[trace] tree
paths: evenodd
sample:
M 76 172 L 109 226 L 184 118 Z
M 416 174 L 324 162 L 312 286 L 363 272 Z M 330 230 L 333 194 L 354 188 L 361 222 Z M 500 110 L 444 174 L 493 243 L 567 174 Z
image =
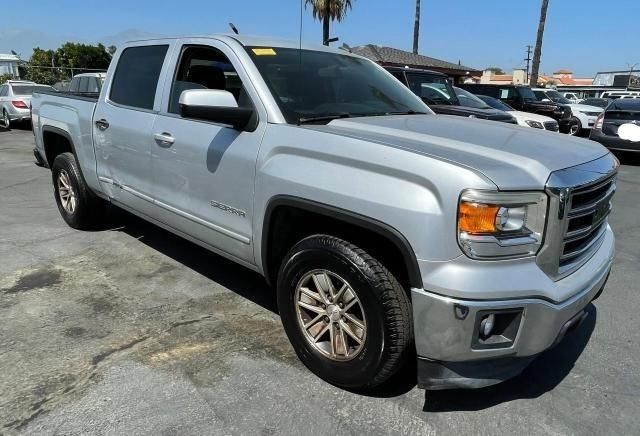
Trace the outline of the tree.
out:
M 536 43 L 534 51 L 533 59 L 532 64 L 532 69 L 530 77 L 530 86 L 534 87 L 537 85 L 538 79 L 540 62 L 543 39 L 544 29 L 546 23 L 546 19 L 549 0 L 542 0 L 540 16 L 540 19 L 538 27 Z
M 501 75 L 505 74 L 502 68 L 498 67 L 489 67 L 484 70 L 486 71 L 490 71 L 497 75 Z
M 0 74 L 0 85 L 8 81 L 13 79 L 13 75 L 11 74 Z
M 52 85 L 63 80 L 68 80 L 75 74 L 88 70 L 94 70 L 98 69 L 103 70 L 107 69 L 111 60 L 111 56 L 104 45 L 100 44 L 96 45 L 97 46 L 68 42 L 55 50 L 43 50 L 38 47 L 34 48 L 33 53 L 29 61 L 25 67 L 25 78 L 39 83 Z
M 419 38 L 420 16 L 420 0 L 416 0 L 416 9 L 414 25 L 413 46 L 413 52 L 414 54 L 418 54 L 418 42 Z
M 323 44 L 328 46 L 330 37 L 329 27 L 330 21 L 336 21 L 341 22 L 345 17 L 348 10 L 352 9 L 352 0 L 305 0 L 305 8 L 311 5 L 313 18 L 322 21 L 323 25 Z
M 108 49 L 106 49 L 110 56 L 113 57 L 113 56 L 117 50 L 117 49 L 115 45 L 111 45 L 106 48 Z

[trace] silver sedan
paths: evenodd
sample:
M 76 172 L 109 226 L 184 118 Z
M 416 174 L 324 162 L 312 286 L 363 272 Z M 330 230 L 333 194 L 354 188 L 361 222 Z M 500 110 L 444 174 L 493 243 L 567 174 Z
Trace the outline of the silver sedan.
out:
M 55 89 L 46 85 L 40 85 L 33 82 L 26 81 L 10 80 L 0 86 L 0 127 L 9 128 L 12 123 L 27 121 L 31 118 L 30 104 L 32 95 L 34 91 L 51 91 L 55 92 Z

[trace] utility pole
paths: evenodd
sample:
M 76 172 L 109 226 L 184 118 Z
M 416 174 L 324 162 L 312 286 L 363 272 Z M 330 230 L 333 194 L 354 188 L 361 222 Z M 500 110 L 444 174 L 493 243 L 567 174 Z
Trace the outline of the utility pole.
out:
M 529 78 L 530 66 L 532 45 L 527 45 L 527 56 L 524 60 L 526 61 L 526 83 L 529 83 Z

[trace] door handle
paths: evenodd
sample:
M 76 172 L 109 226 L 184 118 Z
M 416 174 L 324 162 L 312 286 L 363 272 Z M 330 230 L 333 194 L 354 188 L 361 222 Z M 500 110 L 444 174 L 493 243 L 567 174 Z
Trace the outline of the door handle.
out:
M 157 134 L 159 133 L 154 134 L 154 139 L 162 146 L 172 146 L 175 141 L 175 139 L 170 133 L 164 132 L 160 134 Z
M 109 128 L 109 124 L 107 120 L 103 119 L 100 119 L 95 121 L 95 124 L 99 130 L 103 130 L 103 131 Z

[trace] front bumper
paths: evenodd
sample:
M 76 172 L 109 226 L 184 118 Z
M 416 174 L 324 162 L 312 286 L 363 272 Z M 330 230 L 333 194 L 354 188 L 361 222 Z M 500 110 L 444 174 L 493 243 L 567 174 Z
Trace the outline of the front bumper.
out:
M 418 357 L 418 380 L 420 387 L 428 389 L 473 388 L 491 385 L 505 380 L 521 372 L 534 357 L 557 343 L 567 330 L 582 321 L 585 307 L 600 294 L 608 277 L 613 259 L 614 241 L 612 231 L 608 229 L 608 233 L 595 255 L 581 268 L 568 277 L 553 283 L 558 288 L 574 285 L 571 295 L 557 302 L 540 292 L 537 296 L 508 299 L 503 298 L 473 299 L 474 293 L 468 293 L 472 298 L 456 298 L 420 289 L 412 289 L 416 346 Z M 511 330 L 510 340 L 502 343 L 484 343 L 478 339 L 480 320 L 489 313 L 513 313 L 512 322 L 515 329 Z M 531 287 L 532 283 L 526 283 L 529 277 L 524 275 L 519 278 L 508 277 L 514 289 L 524 285 Z M 502 287 L 505 281 L 498 276 L 494 276 L 492 280 L 496 288 Z M 460 286 L 467 280 L 463 277 L 454 277 L 450 280 Z M 498 272 L 489 268 L 489 274 Z M 471 281 L 479 278 L 472 274 Z

